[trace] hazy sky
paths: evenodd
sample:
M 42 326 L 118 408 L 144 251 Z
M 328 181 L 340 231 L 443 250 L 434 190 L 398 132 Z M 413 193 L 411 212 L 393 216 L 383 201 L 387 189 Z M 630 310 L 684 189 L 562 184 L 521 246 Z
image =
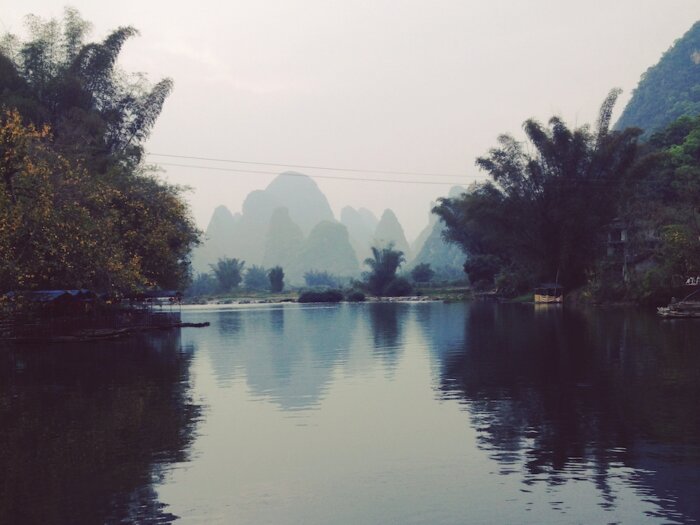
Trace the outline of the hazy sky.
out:
M 544 121 L 556 113 L 572 124 L 594 122 L 600 103 L 613 86 L 624 90 L 615 115 L 620 112 L 645 69 L 657 62 L 663 52 L 700 17 L 700 0 L 478 0 L 348 0 L 200 1 L 122 0 L 118 3 L 82 0 L 71 2 L 94 27 L 91 37 L 98 39 L 119 25 L 133 25 L 142 33 L 124 48 L 120 65 L 127 71 L 147 73 L 153 82 L 167 75 L 175 80 L 175 88 L 148 143 L 148 152 L 263 162 L 381 170 L 455 174 L 449 177 L 358 174 L 307 169 L 303 172 L 314 175 L 469 183 L 484 178 L 473 161 L 495 144 L 499 133 L 521 134 L 521 123 L 532 116 Z M 343 205 L 366 206 L 379 215 L 385 207 L 393 208 L 411 240 L 426 224 L 430 201 L 446 193 L 450 186 L 315 179 L 338 216 Z M 204 229 L 214 207 L 222 203 L 237 212 L 249 191 L 264 188 L 275 175 L 230 173 L 169 166 L 165 179 L 194 188 L 188 196 L 197 222 Z M 1 1 L 0 30 L 24 34 L 24 16 L 32 12 L 45 18 L 61 16 L 65 3 L 45 0 Z M 220 164 L 150 157 L 155 161 L 281 172 L 284 168 Z

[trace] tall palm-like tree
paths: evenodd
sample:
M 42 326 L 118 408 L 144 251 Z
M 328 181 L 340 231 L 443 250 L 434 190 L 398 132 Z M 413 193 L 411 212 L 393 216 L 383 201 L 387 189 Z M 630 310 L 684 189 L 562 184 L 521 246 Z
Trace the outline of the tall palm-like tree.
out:
M 364 261 L 371 271 L 366 273 L 367 285 L 371 293 L 375 295 L 383 295 L 387 285 L 395 279 L 397 270 L 405 260 L 403 252 L 398 250 L 393 249 L 394 244 L 390 244 L 383 248 L 371 247 L 372 257 L 368 258 Z

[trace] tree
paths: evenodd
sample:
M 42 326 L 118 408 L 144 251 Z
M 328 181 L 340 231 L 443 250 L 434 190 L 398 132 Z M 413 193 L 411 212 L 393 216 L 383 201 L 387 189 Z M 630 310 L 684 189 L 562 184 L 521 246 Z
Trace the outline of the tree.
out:
M 268 275 L 269 280 L 270 284 L 270 288 L 272 292 L 277 293 L 281 292 L 284 288 L 284 274 L 283 270 L 280 266 L 276 266 L 269 270 Z
M 426 283 L 432 280 L 435 274 L 431 267 L 429 263 L 421 263 L 416 265 L 411 272 L 411 276 L 414 281 L 418 283 Z
M 92 167 L 100 166 L 104 169 L 118 158 L 137 164 L 141 159 L 143 151 L 142 145 L 152 129 L 173 86 L 172 79 L 163 79 L 151 87 L 142 75 L 127 75 L 118 69 L 117 60 L 124 44 L 139 33 L 132 27 L 120 27 L 113 31 L 101 42 L 85 42 L 90 26 L 75 9 L 67 8 L 62 21 L 53 20 L 45 21 L 33 14 L 27 17 L 30 38 L 24 42 L 7 33 L 0 42 L 0 53 L 4 57 L 0 63 L 0 69 L 7 71 L 12 90 L 1 90 L 0 102 L 17 107 L 28 120 L 38 126 L 48 124 L 53 131 L 57 146 L 65 152 L 73 152 L 90 161 Z
M 499 258 L 495 256 L 487 254 L 474 254 L 465 261 L 464 266 L 464 271 L 467 275 L 470 281 L 471 285 L 477 288 L 486 288 L 494 283 L 494 279 L 501 269 L 503 265 L 503 261 Z
M 26 125 L 17 111 L 5 111 L 0 117 L 0 179 L 5 183 L 0 186 L 0 290 L 85 287 L 112 293 L 150 286 L 176 287 L 186 283 L 189 269 L 188 259 L 191 246 L 197 241 L 197 232 L 179 195 L 179 189 L 159 182 L 152 176 L 145 174 L 98 175 L 90 172 L 74 161 L 55 151 L 48 126 L 39 131 L 31 124 Z
M 253 265 L 246 270 L 244 277 L 244 284 L 247 289 L 256 290 L 263 290 L 267 288 L 269 283 L 267 272 L 264 267 L 255 265 Z
M 499 136 L 499 145 L 477 160 L 477 165 L 491 176 L 491 181 L 471 188 L 467 193 L 457 199 L 441 199 L 434 210 L 445 222 L 447 239 L 460 244 L 468 254 L 489 256 L 498 261 L 499 268 L 513 275 L 529 275 L 531 284 L 541 280 L 553 280 L 559 274 L 559 281 L 570 288 L 582 284 L 604 247 L 602 240 L 607 226 L 616 215 L 620 192 L 635 159 L 639 130 L 629 129 L 619 132 L 609 132 L 610 115 L 620 90 L 613 90 L 603 103 L 596 129 L 592 132 L 588 126 L 570 129 L 557 116 L 550 119 L 548 128 L 533 120 L 526 121 L 523 127 L 529 142 L 529 149 L 509 135 Z
M 383 296 L 388 295 L 388 291 L 391 284 L 397 279 L 396 273 L 401 264 L 405 261 L 403 252 L 393 249 L 393 244 L 381 249 L 372 246 L 372 257 L 365 260 L 365 264 L 371 268 L 370 272 L 365 272 L 366 285 L 369 291 L 376 296 Z M 394 291 L 400 291 L 402 296 L 406 294 L 406 287 L 402 285 L 396 286 Z
M 172 83 L 166 79 L 150 89 L 141 76 L 139 81 L 120 72 L 115 64 L 123 43 L 136 33 L 132 28 L 119 28 L 100 43 L 84 43 L 89 25 L 74 10 L 68 9 L 62 23 L 29 17 L 30 39 L 25 42 L 6 34 L 0 44 L 0 231 L 0 290 L 85 287 L 113 293 L 148 287 L 179 288 L 189 281 L 189 257 L 200 236 L 182 196 L 184 189 L 164 182 L 141 162 L 142 146 L 158 116 Z
M 218 282 L 219 291 L 225 293 L 230 292 L 240 284 L 242 280 L 242 274 L 245 263 L 245 261 L 240 261 L 236 258 L 219 258 L 216 265 L 210 265 Z
M 627 287 L 635 299 L 645 301 L 664 302 L 674 293 L 673 286 L 700 274 L 700 117 L 683 117 L 654 135 L 644 147 L 643 155 L 635 167 L 620 207 L 620 219 L 627 229 L 626 249 L 631 263 L 627 269 Z M 644 261 L 646 268 L 637 271 L 634 262 Z
M 200 273 L 195 276 L 185 294 L 192 297 L 210 295 L 215 293 L 218 283 L 215 277 L 210 273 Z

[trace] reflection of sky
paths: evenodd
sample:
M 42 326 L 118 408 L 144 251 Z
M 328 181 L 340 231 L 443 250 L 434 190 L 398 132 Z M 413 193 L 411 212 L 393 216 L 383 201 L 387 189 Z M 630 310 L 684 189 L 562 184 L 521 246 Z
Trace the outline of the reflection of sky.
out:
M 678 430 L 648 428 L 664 398 L 649 372 L 660 369 L 667 380 L 678 366 L 691 370 L 698 365 L 687 351 L 694 340 L 685 333 L 649 333 L 650 319 L 604 313 L 580 315 L 559 310 L 535 313 L 530 306 L 435 304 L 404 305 L 343 305 L 319 308 L 294 305 L 182 314 L 195 320 L 212 320 L 210 329 L 182 332 L 186 342 L 196 342 L 194 395 L 209 408 L 193 451 L 196 459 L 159 489 L 161 500 L 172 504 L 173 512 L 195 521 L 262 523 L 650 523 L 687 522 L 698 515 L 690 495 L 698 486 L 697 447 L 673 445 Z M 654 350 L 659 341 L 673 341 L 673 345 Z M 692 416 L 684 431 L 696 432 Z M 681 402 L 676 414 L 691 410 Z M 649 342 L 643 350 L 636 343 Z

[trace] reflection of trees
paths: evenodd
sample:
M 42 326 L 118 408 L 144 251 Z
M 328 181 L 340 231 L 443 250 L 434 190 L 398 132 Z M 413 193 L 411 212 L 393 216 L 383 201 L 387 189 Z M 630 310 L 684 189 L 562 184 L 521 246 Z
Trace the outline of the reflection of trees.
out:
M 542 478 L 555 485 L 577 475 L 591 476 L 602 494 L 603 505 L 614 505 L 614 492 L 610 489 L 611 471 L 623 465 L 656 472 L 643 482 L 671 512 L 681 512 L 696 519 L 700 517 L 695 498 L 683 498 L 690 490 L 676 477 L 679 459 L 700 468 L 700 417 L 696 408 L 700 392 L 700 335 L 693 324 L 664 323 L 650 316 L 622 310 L 581 312 L 558 309 L 535 310 L 528 306 L 475 304 L 464 321 L 464 347 L 442 354 L 441 388 L 445 397 L 461 397 L 467 404 L 482 445 L 502 464 L 524 464 L 526 484 Z M 697 479 L 691 487 L 697 492 L 700 483 Z
M 230 310 L 223 310 L 218 313 L 217 322 L 218 331 L 222 335 L 229 336 L 229 335 L 238 333 L 241 329 L 242 325 L 242 311 Z
M 110 342 L 97 347 L 88 344 L 43 348 L 4 349 L 0 357 L 0 472 L 0 515 L 10 523 L 85 523 L 168 522 L 174 519 L 157 500 L 154 484 L 161 479 L 168 464 L 185 460 L 199 410 L 187 396 L 190 356 L 180 350 L 179 334 L 173 333 L 121 342 Z
M 378 303 L 368 304 L 375 347 L 380 348 L 395 348 L 399 343 L 399 324 L 397 314 L 397 308 L 401 305 L 394 303 L 383 303 Z
M 466 318 L 470 311 L 470 305 L 466 303 L 455 303 L 451 304 L 429 302 L 415 305 L 417 323 L 422 327 L 424 337 L 430 342 L 429 348 L 438 363 L 444 361 L 446 355 L 461 351 L 464 344 Z
M 254 394 L 271 398 L 284 409 L 295 409 L 306 408 L 317 404 L 331 378 L 335 365 L 346 360 L 351 346 L 351 339 L 357 323 L 357 311 L 346 306 L 318 307 L 275 306 L 267 308 L 225 311 L 220 314 L 219 327 L 228 347 L 211 353 L 212 365 L 218 380 L 223 381 L 232 377 L 234 369 L 243 368 L 249 386 Z
M 367 304 L 373 337 L 375 355 L 379 356 L 383 361 L 386 368 L 390 370 L 395 369 L 399 357 L 398 353 L 402 348 L 403 331 L 405 319 L 408 313 L 408 305 L 397 303 L 387 303 L 380 302 Z

